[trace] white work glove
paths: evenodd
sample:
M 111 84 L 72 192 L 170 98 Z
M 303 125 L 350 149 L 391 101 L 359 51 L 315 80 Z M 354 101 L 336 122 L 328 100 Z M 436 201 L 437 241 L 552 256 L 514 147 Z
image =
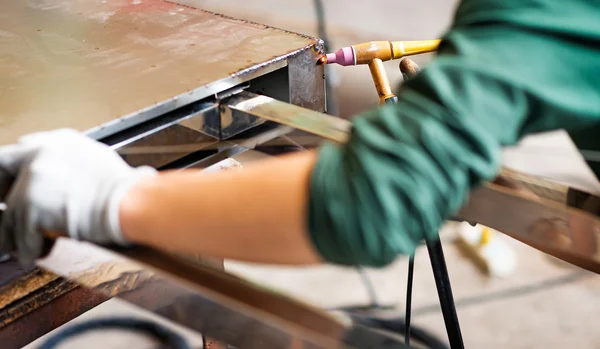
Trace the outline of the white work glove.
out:
M 31 134 L 21 138 L 17 144 L 0 147 L 0 196 L 7 206 L 0 224 L 0 251 L 11 252 L 16 251 L 22 264 L 32 264 L 43 252 L 43 232 L 57 232 L 67 234 L 72 238 L 89 241 L 100 244 L 127 244 L 120 231 L 119 210 L 120 201 L 130 187 L 142 177 L 156 175 L 156 170 L 149 167 L 132 168 L 120 156 L 105 145 L 95 141 L 73 130 L 63 129 L 54 131 Z

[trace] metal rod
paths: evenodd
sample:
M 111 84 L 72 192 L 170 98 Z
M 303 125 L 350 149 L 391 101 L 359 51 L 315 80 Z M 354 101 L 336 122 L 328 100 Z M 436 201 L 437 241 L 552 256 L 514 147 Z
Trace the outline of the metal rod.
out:
M 444 257 L 442 245 L 440 239 L 433 241 L 427 241 L 426 243 L 429 254 L 440 303 L 451 349 L 463 349 L 464 347 L 462 336 L 453 296 L 447 268 Z

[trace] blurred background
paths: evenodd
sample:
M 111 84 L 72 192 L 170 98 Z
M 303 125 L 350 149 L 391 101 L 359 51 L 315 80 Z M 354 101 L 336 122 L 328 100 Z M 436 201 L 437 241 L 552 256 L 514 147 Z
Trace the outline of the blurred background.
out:
M 516 270 L 503 277 L 493 277 L 481 271 L 455 244 L 457 226 L 449 223 L 441 232 L 466 348 L 600 348 L 600 335 L 595 325 L 600 313 L 600 280 L 598 276 L 559 262 L 529 247 L 504 236 L 498 236 L 516 257 Z M 372 40 L 418 40 L 439 38 L 450 25 L 457 1 L 428 0 L 414 1 L 373 0 L 368 2 L 355 2 L 328 0 L 324 4 L 329 44 L 332 51 L 344 46 Z M 310 268 L 289 268 L 256 266 L 229 262 L 227 270 L 326 308 L 349 305 L 367 305 L 370 299 L 359 274 L 355 270 L 330 266 Z M 315 6 L 312 0 L 281 1 L 275 0 L 207 0 L 198 2 L 204 9 L 301 33 L 318 36 Z M 561 169 L 574 167 L 588 174 L 588 185 L 598 185 L 570 141 L 562 131 L 528 138 L 517 147 L 505 150 L 505 165 L 530 173 L 560 177 Z M 378 100 L 367 66 L 347 67 L 333 66 L 327 77 L 335 87 L 333 96 L 337 102 L 339 116 L 349 118 L 377 104 Z M 413 323 L 446 341 L 446 335 L 427 251 L 421 247 L 416 255 L 413 301 Z M 395 305 L 403 312 L 406 287 L 407 258 L 400 258 L 386 269 L 366 271 L 381 303 Z M 387 62 L 385 66 L 392 84 L 396 86 L 402 81 L 397 62 Z M 432 59 L 431 55 L 414 56 L 415 61 L 423 67 Z

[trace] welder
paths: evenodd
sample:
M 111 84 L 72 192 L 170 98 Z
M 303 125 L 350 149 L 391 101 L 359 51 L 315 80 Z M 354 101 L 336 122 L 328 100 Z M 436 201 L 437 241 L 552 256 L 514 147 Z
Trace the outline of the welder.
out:
M 379 107 L 355 118 L 349 141 L 341 145 L 327 144 L 316 150 L 260 161 L 241 170 L 207 173 L 197 170 L 160 173 L 149 167 L 132 168 L 107 147 L 72 130 L 56 130 L 24 136 L 18 143 L 0 147 L 0 193 L 7 206 L 0 227 L 0 244 L 4 251 L 17 251 L 22 263 L 31 263 L 41 254 L 43 231 L 60 231 L 74 238 L 102 244 L 136 244 L 245 261 L 280 264 L 314 264 L 326 262 L 344 265 L 384 266 L 401 254 L 409 254 L 425 238 L 434 238 L 439 227 L 462 206 L 471 190 L 485 181 L 492 180 L 500 171 L 502 147 L 515 144 L 525 135 L 564 128 L 581 148 L 598 149 L 600 124 L 600 5 L 597 1 L 575 0 L 565 2 L 549 0 L 464 0 L 459 4 L 452 25 L 442 39 L 435 60 L 398 90 L 398 104 Z

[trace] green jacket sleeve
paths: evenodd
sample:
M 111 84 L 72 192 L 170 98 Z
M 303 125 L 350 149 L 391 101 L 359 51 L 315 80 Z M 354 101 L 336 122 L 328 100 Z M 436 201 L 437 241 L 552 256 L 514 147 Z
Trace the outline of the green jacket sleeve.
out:
M 328 262 L 345 265 L 385 266 L 400 254 L 410 253 L 423 238 L 436 238 L 438 228 L 462 206 L 470 190 L 484 181 L 493 179 L 501 166 L 501 146 L 514 144 L 526 134 L 561 128 L 574 133 L 600 125 L 600 7 L 593 1 L 574 0 L 567 3 L 551 0 L 465 0 L 458 7 L 453 25 L 444 37 L 435 60 L 416 77 L 402 85 L 398 95 L 399 103 L 375 109 L 355 119 L 349 141 L 345 145 L 323 145 L 311 177 L 308 222 L 311 239 L 319 252 Z

